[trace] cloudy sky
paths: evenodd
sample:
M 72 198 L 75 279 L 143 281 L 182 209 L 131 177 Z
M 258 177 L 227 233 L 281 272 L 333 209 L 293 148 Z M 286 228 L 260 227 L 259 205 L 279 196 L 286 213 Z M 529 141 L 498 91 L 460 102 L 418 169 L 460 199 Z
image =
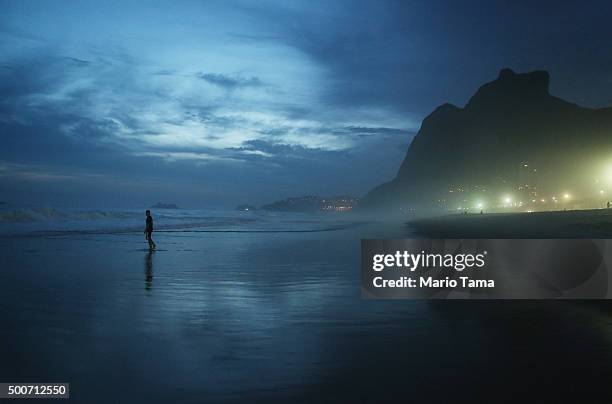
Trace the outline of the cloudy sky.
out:
M 479 85 L 495 78 L 500 68 L 507 66 L 519 71 L 545 69 L 551 72 L 553 93 L 586 106 L 612 105 L 612 8 L 604 2 L 580 2 L 482 1 L 232 1 L 12 1 L 0 0 L 0 200 L 38 205 L 88 207 L 139 207 L 159 201 L 174 202 L 187 207 L 230 207 L 239 203 L 261 204 L 293 195 L 363 194 L 374 186 L 393 177 L 422 118 L 441 103 L 452 102 L 462 107 Z

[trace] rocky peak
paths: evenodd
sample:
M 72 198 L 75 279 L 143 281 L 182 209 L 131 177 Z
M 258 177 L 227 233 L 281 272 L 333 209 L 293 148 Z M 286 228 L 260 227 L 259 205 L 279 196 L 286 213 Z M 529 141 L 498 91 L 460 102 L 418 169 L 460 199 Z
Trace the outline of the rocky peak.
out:
M 545 71 L 536 71 L 518 74 L 508 68 L 504 68 L 500 72 L 496 80 L 490 82 L 483 85 L 469 101 L 466 106 L 466 109 L 474 109 L 494 105 L 523 104 L 535 100 L 539 100 L 549 96 L 549 73 Z

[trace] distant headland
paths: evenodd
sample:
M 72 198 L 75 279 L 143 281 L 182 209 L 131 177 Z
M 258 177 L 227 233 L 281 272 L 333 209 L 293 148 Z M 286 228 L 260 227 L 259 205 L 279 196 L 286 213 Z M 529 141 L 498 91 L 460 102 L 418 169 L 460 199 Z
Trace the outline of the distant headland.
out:
M 235 210 L 240 211 L 254 211 L 258 209 L 255 206 L 247 204 L 241 204 L 236 207 Z
M 347 212 L 352 210 L 357 206 L 359 199 L 354 197 L 350 196 L 323 197 L 308 195 L 309 196 L 291 197 L 284 200 L 265 205 L 261 207 L 262 210 L 271 211 L 300 212 Z
M 156 209 L 179 209 L 179 208 L 176 204 L 172 203 L 165 203 L 159 202 L 154 205 L 150 207 Z

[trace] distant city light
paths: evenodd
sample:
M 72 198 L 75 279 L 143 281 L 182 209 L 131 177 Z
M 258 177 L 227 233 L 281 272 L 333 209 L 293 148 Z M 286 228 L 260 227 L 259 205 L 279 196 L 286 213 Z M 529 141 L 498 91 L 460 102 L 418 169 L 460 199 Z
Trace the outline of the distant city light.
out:
M 604 170 L 604 176 L 603 180 L 608 183 L 612 183 L 612 163 L 611 163 L 607 165 Z
M 563 197 L 565 200 L 569 200 L 571 198 L 570 194 L 566 193 L 563 195 Z
M 512 198 L 508 196 L 504 197 L 504 202 L 507 204 L 511 204 L 512 202 Z
M 480 202 L 476 204 L 476 206 L 478 209 L 482 209 L 484 206 L 485 205 L 481 202 Z

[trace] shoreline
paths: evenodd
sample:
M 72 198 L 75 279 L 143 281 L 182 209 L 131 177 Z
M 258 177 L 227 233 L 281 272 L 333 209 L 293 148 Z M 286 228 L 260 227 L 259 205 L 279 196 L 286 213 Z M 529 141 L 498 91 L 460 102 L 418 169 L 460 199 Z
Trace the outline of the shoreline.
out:
M 470 214 L 466 215 L 456 214 L 414 220 L 406 223 L 420 236 L 436 238 L 612 238 L 612 209 L 592 209 L 590 210 L 580 210 L 508 213 Z

